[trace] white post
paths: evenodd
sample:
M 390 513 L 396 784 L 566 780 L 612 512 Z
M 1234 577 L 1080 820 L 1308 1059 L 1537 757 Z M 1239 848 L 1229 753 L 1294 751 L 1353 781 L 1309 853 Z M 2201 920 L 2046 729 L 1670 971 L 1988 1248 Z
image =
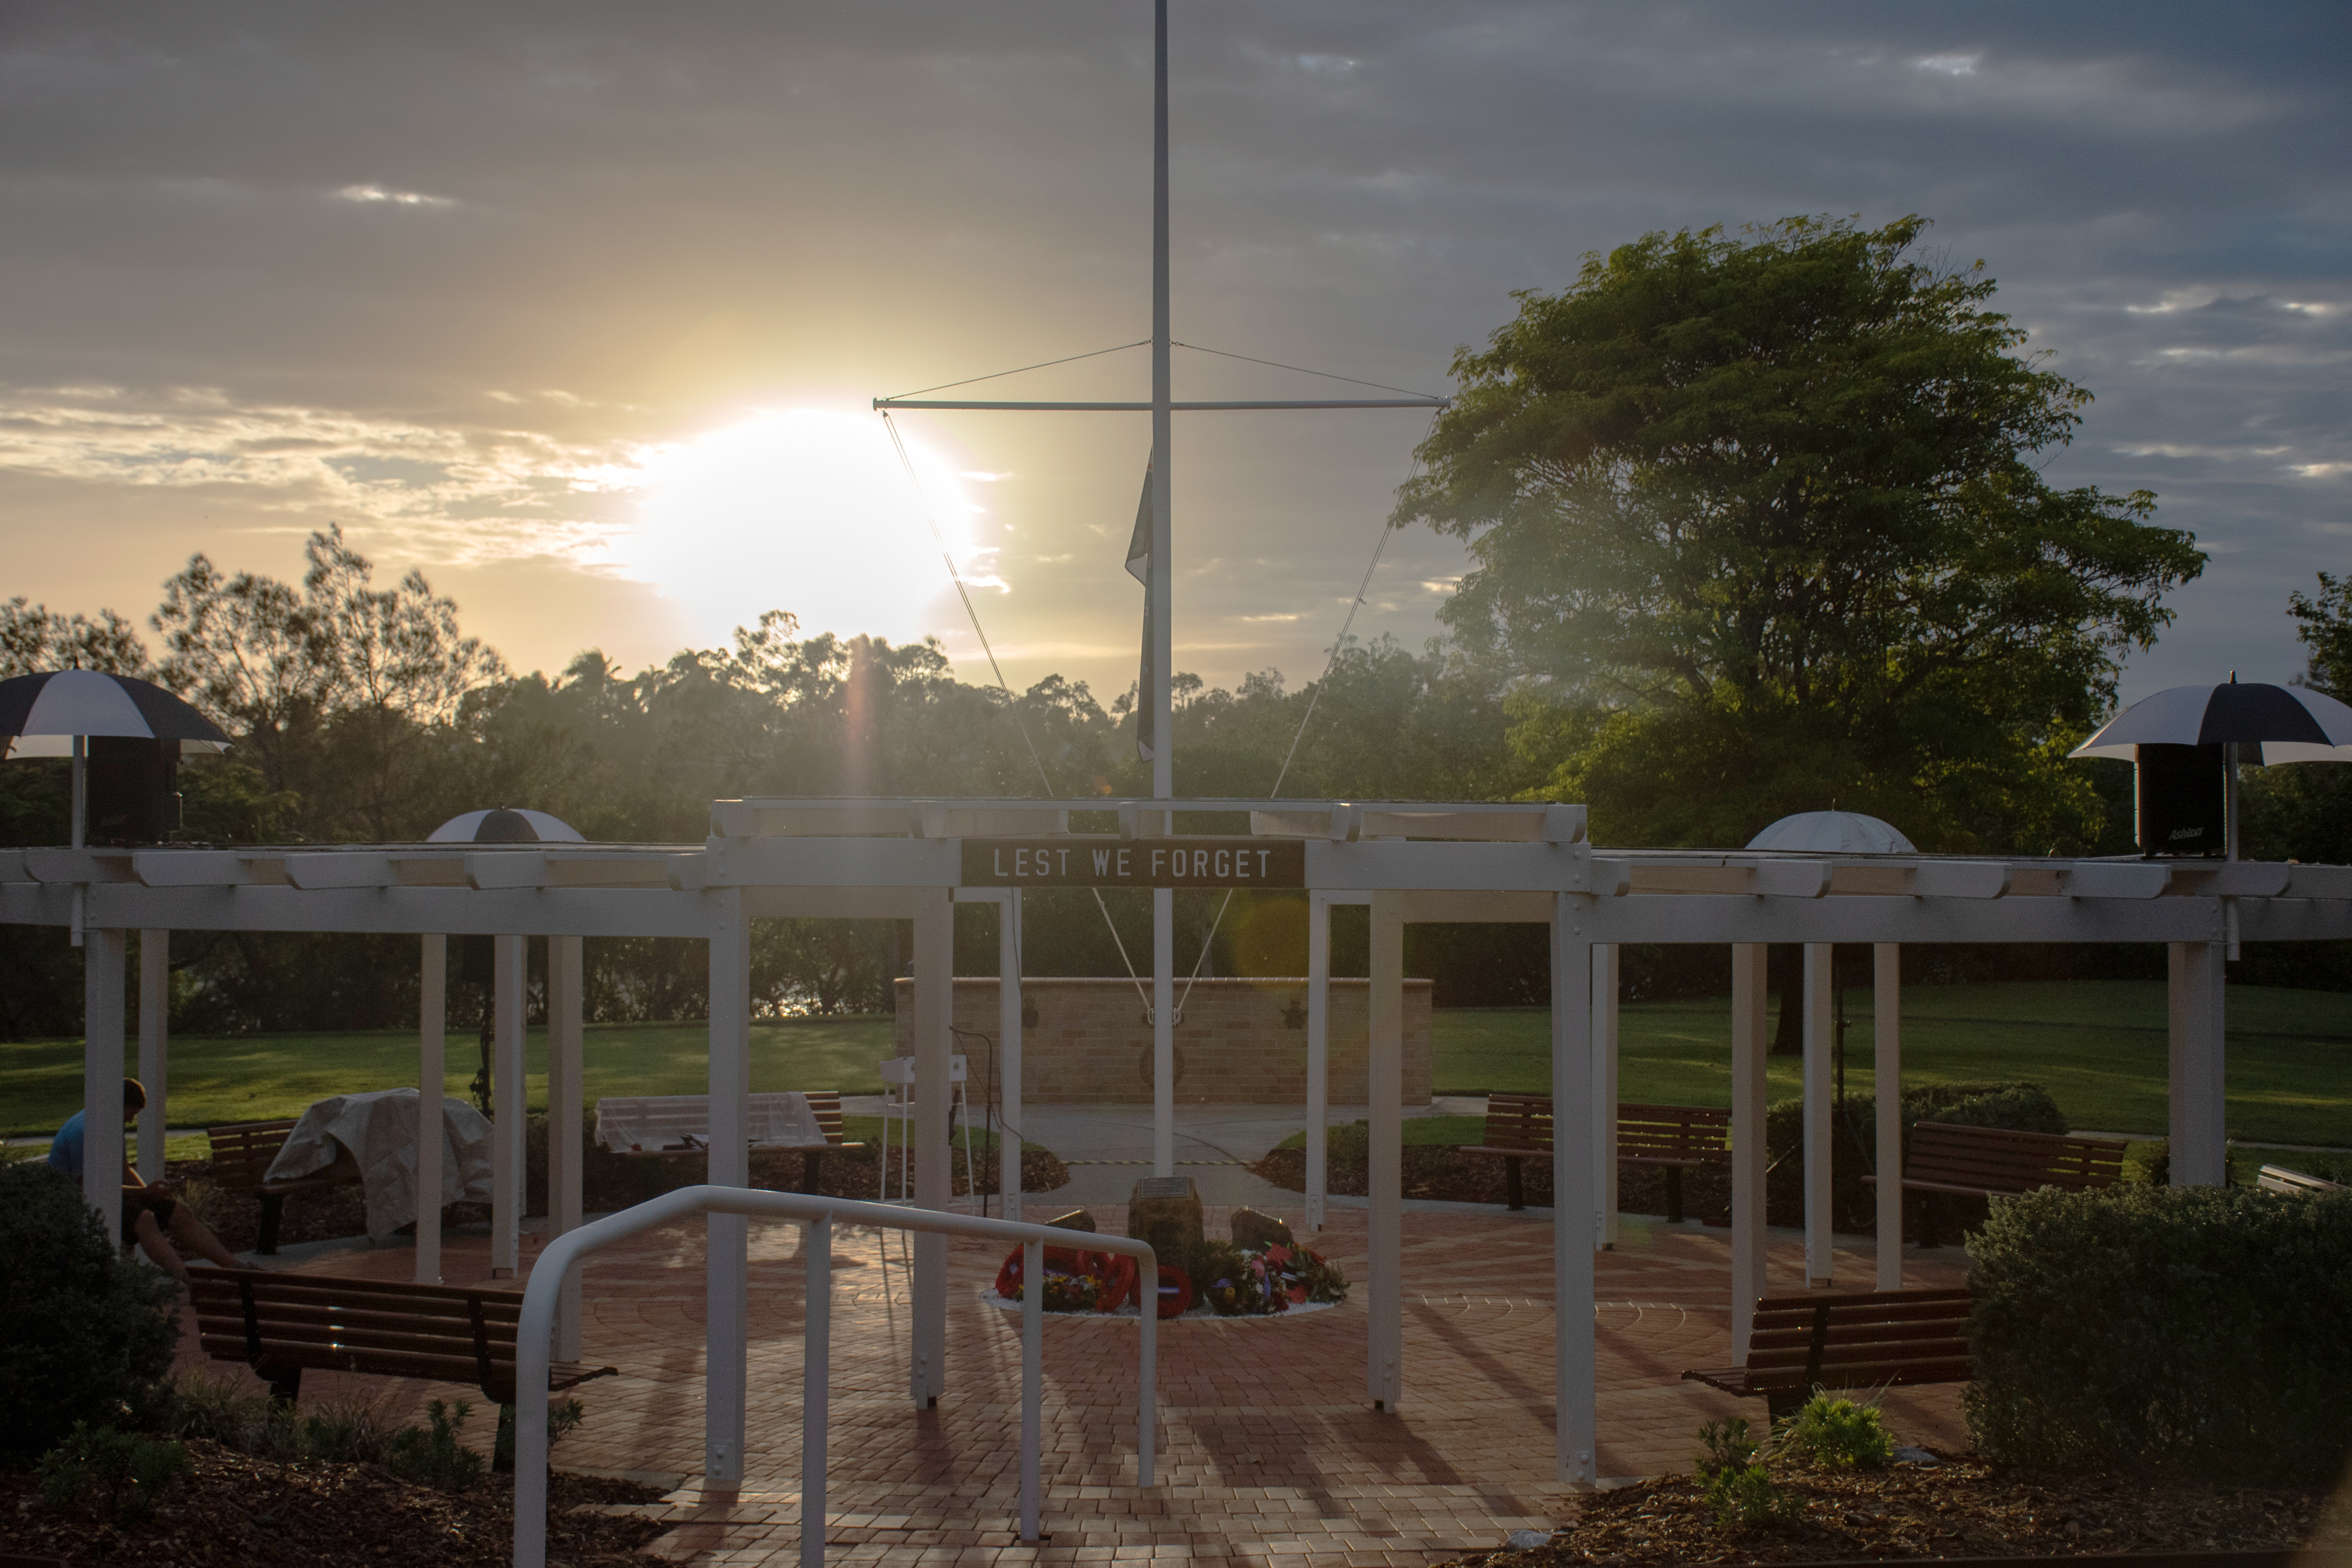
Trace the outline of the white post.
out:
M 548 937 L 549 1240 L 579 1227 L 583 1216 L 584 1037 L 583 984 L 583 941 L 579 935 Z M 568 1281 L 557 1319 L 554 1353 L 559 1360 L 576 1361 L 582 1357 L 583 1310 L 580 1277 L 575 1273 Z
M 1828 1289 L 1834 1282 L 1832 1217 L 1832 1086 L 1834 1016 L 1832 990 L 1833 946 L 1824 943 L 1805 943 L 1803 951 L 1803 1053 L 1802 1070 L 1804 1114 L 1803 1163 L 1806 1270 L 1809 1289 Z
M 121 1216 L 124 1163 L 123 1083 L 124 1070 L 127 931 L 121 929 L 85 930 L 85 1077 L 83 1191 L 86 1201 L 98 1210 L 110 1241 L 121 1243 Z
M 2170 1182 L 2177 1185 L 2221 1185 L 2227 1183 L 2224 970 L 2223 943 L 2209 942 L 2168 943 L 2168 1043 Z
M 1320 1232 L 1325 1226 L 1328 1171 L 1330 900 L 1327 892 L 1310 891 L 1308 901 L 1306 1098 L 1306 1226 L 1310 1232 Z
M 1592 948 L 1592 996 L 1593 1071 L 1591 1095 L 1593 1189 L 1598 1198 L 1595 1243 L 1604 1249 L 1613 1249 L 1619 1237 L 1619 1166 L 1617 1155 L 1618 1073 L 1619 947 L 1614 943 L 1595 943 Z
M 1370 900 L 1368 1066 L 1369 1152 L 1367 1179 L 1370 1210 L 1368 1391 L 1375 1408 L 1392 1412 L 1400 1407 L 1402 1390 L 1402 1124 L 1403 924 L 1401 895 L 1375 890 Z
M 420 938 L 419 1082 L 415 1195 L 415 1282 L 437 1285 L 441 1280 L 442 1210 L 446 1201 L 443 1183 L 446 1134 L 446 960 L 447 937 L 430 933 Z
M 949 1162 L 952 986 L 952 891 L 943 889 L 929 892 L 914 922 L 915 1026 L 913 1033 L 915 1121 L 910 1145 L 914 1164 L 915 1205 L 942 1212 L 950 1207 L 951 1184 Z M 940 1235 L 921 1232 L 913 1240 L 911 1397 L 918 1408 L 934 1408 L 943 1390 L 946 1333 L 946 1242 Z
M 800 1553 L 801 1568 L 823 1568 L 828 1518 L 827 1473 L 830 1339 L 831 1220 L 829 1216 L 807 1223 L 803 1234 L 804 1294 L 803 1449 Z
M 1762 943 L 1740 943 L 1732 946 L 1732 1079 L 1731 1333 L 1733 1359 L 1743 1362 L 1747 1356 L 1756 1301 L 1767 1292 L 1767 1175 L 1769 1158 L 1766 1138 L 1768 1026 L 1768 946 Z
M 1023 911 L 1021 889 L 1007 889 L 1000 904 L 1000 1003 L 998 1067 L 1000 1108 L 999 1160 L 1000 1213 L 1003 1218 L 1018 1222 L 1023 1216 L 1022 1140 L 1019 1130 L 1024 1121 L 1022 1078 L 1024 1031 L 1021 946 Z
M 1592 1209 L 1590 1117 L 1575 1113 L 1574 1092 L 1590 1089 L 1592 1068 L 1591 942 L 1585 927 L 1591 895 L 1557 894 L 1551 930 L 1551 1082 L 1555 1109 L 1554 1180 L 1556 1479 L 1566 1485 L 1590 1487 L 1597 1478 L 1597 1383 L 1594 1245 L 1590 1216 Z
M 79 850 L 86 847 L 87 801 L 86 755 L 87 742 L 85 736 L 76 735 L 71 738 L 71 817 L 69 828 L 71 847 Z M 69 928 L 69 943 L 76 948 L 83 947 L 85 940 L 87 882 L 78 881 L 73 885 Z
M 1174 1175 L 1174 1033 L 1175 1024 L 1172 889 L 1162 888 L 1152 890 L 1154 971 L 1152 987 L 1154 1118 L 1153 1171 L 1158 1178 Z M 1173 814 L 1160 814 L 1164 822 Z
M 740 888 L 720 888 L 709 891 L 709 1117 L 708 1184 L 716 1186 L 748 1187 L 749 1003 L 749 928 Z M 709 1394 L 706 1414 L 706 1483 L 730 1487 L 743 1479 L 747 1425 L 748 1227 L 743 1215 L 711 1213 L 707 1219 L 706 1362 Z
M 167 1128 L 169 969 L 168 964 L 169 930 L 148 928 L 141 931 L 139 1029 L 139 1078 L 148 1096 L 139 1117 L 137 1173 L 142 1182 L 154 1183 L 164 1178 Z
M 1024 1244 L 1022 1323 L 1021 1442 L 1019 1488 L 1019 1539 L 1027 1544 L 1039 1541 L 1040 1480 L 1042 1434 L 1042 1331 L 1045 1265 L 1043 1243 L 1032 1239 Z M 1139 1301 L 1140 1311 L 1157 1316 L 1156 1285 Z
M 1901 1109 L 1901 1018 L 1900 944 L 1877 943 L 1874 945 L 1874 1027 L 1876 1160 L 1876 1289 L 1883 1291 L 1900 1290 L 1903 1283 L 1903 1129 Z
M 493 1020 L 493 1139 L 491 1278 L 514 1279 L 518 1267 L 520 1226 L 526 1173 L 527 1099 L 525 1069 L 527 938 L 504 934 L 494 937 Z

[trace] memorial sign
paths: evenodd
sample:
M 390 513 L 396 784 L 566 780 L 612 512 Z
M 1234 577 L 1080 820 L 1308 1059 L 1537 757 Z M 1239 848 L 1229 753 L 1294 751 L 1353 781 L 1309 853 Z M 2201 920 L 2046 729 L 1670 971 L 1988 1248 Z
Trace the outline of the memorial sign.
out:
M 1158 839 L 962 839 L 961 885 L 975 887 L 1200 888 L 1210 887 L 1256 887 L 1298 889 L 1305 887 L 1305 845 L 1301 840 L 1242 837 L 1177 837 Z

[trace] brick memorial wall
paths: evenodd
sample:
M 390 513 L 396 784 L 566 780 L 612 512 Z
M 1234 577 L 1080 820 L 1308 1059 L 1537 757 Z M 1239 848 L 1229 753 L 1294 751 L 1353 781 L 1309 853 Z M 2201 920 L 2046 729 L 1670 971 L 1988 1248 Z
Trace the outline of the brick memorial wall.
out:
M 1305 1103 L 1307 987 L 1304 979 L 1217 979 L 1194 982 L 1175 1030 L 1177 1058 L 1175 1098 L 1179 1104 L 1301 1104 Z M 1151 1100 L 1151 1030 L 1134 984 L 1124 978 L 1034 978 L 1024 981 L 1023 1100 L 1032 1105 L 1148 1104 Z M 1336 978 L 1330 982 L 1328 1097 L 1334 1106 L 1362 1106 L 1368 1099 L 1369 981 Z M 972 1103 L 983 1100 L 998 1025 L 998 982 L 993 978 L 958 978 L 954 983 L 955 1049 L 970 1057 Z M 1403 1103 L 1427 1105 L 1432 1083 L 1432 982 L 1404 981 Z M 897 981 L 898 1050 L 911 1052 L 912 979 Z

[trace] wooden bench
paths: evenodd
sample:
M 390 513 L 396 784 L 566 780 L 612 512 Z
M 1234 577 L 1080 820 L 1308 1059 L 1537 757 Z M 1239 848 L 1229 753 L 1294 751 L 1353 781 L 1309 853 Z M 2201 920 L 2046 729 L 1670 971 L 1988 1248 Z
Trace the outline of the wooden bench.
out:
M 709 1145 L 709 1099 L 707 1095 L 649 1097 L 605 1097 L 598 1101 L 598 1142 L 610 1152 L 635 1158 L 688 1155 L 706 1152 Z M 866 1144 L 845 1142 L 840 1093 L 834 1090 L 798 1090 L 825 1142 L 814 1146 L 783 1141 L 797 1118 L 786 1103 L 793 1096 L 783 1092 L 751 1094 L 746 1100 L 746 1121 L 751 1148 L 800 1148 L 804 1155 L 801 1191 L 815 1192 L 823 1157 L 833 1151 L 864 1150 Z
M 1680 1376 L 1741 1396 L 1764 1397 L 1774 1421 L 1796 1413 L 1817 1388 L 1867 1389 L 1891 1385 L 1970 1381 L 1973 1367 L 1965 1331 L 1970 1299 L 1966 1288 L 1842 1294 L 1822 1293 L 1763 1298 L 1757 1302 L 1746 1363 L 1736 1367 L 1684 1371 Z
M 516 1336 L 522 1297 L 520 1292 L 240 1269 L 190 1269 L 190 1293 L 197 1312 L 201 1348 L 213 1358 L 243 1362 L 268 1383 L 277 1400 L 295 1400 L 304 1369 L 319 1369 L 473 1384 L 496 1405 L 515 1404 Z M 551 1364 L 547 1392 L 553 1393 L 617 1371 L 578 1363 Z
M 1679 1223 L 1683 1218 L 1682 1171 L 1687 1167 L 1728 1163 L 1728 1111 L 1715 1109 L 1621 1103 L 1618 1109 L 1618 1150 L 1620 1162 L 1667 1167 L 1668 1220 Z M 1506 1093 L 1488 1096 L 1483 1142 L 1461 1152 L 1498 1155 L 1505 1159 L 1507 1207 L 1514 1211 L 1525 1208 L 1522 1167 L 1526 1158 L 1552 1159 L 1552 1100 L 1546 1095 Z
M 255 1194 L 260 1198 L 260 1219 L 256 1252 L 265 1256 L 277 1254 L 285 1198 L 291 1194 L 359 1183 L 361 1174 L 348 1151 L 340 1152 L 335 1162 L 321 1171 L 292 1181 L 265 1182 L 266 1173 L 297 1124 L 294 1119 L 221 1125 L 206 1129 L 211 1155 L 212 1181 L 225 1190 Z
M 2075 1191 L 2102 1190 L 2120 1182 L 2126 1144 L 2124 1141 L 1922 1121 L 1914 1124 L 1901 1179 L 1905 1191 L 1978 1196 L 2013 1196 L 2048 1185 Z M 1932 1196 L 1923 1211 L 1918 1245 L 1937 1245 Z M 1867 1173 L 1862 1183 L 1875 1185 L 1879 1177 Z
M 2313 1195 L 2346 1191 L 2343 1184 L 2279 1166 L 2265 1164 L 2260 1168 L 2257 1184 L 2260 1190 L 2282 1194 Z

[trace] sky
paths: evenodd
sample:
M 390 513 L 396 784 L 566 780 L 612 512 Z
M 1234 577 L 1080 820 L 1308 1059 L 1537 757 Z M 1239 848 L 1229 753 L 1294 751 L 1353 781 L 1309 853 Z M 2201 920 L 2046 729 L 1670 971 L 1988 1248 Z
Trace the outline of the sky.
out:
M 294 579 L 308 532 L 338 522 L 384 579 L 417 567 L 516 668 L 556 671 L 590 647 L 635 669 L 782 608 L 811 630 L 941 637 L 965 680 L 992 679 L 948 576 L 952 556 L 1012 685 L 1061 672 L 1110 699 L 1133 680 L 1141 589 L 1120 569 L 1150 436 L 1139 414 L 902 413 L 894 447 L 870 399 L 1138 342 L 1150 333 L 1150 12 L 1144 0 L 906 0 L 351 5 L 10 1 L 0 22 L 0 596 L 143 618 L 186 557 Z M 2286 595 L 2352 566 L 2352 10 L 2338 5 L 1624 5 L 1180 0 L 1171 5 L 1173 330 L 1178 397 L 1351 395 L 1346 385 L 1201 353 L 1210 349 L 1441 393 L 1452 357 L 1512 315 L 1512 290 L 1561 288 L 1583 257 L 1654 231 L 1817 214 L 1930 217 L 1933 255 L 1986 265 L 2046 363 L 2096 394 L 2074 444 L 2044 454 L 2053 481 L 2158 492 L 2162 523 L 2191 530 L 2213 559 L 2156 647 L 2129 660 L 2123 698 L 2228 674 L 2279 681 L 2301 669 Z M 1427 415 L 1387 411 L 1180 415 L 1173 451 L 1177 668 L 1228 686 L 1251 670 L 1313 679 L 1363 575 Z M 1420 644 L 1467 561 L 1460 543 L 1418 528 L 1391 536 L 1353 630 Z M 1145 397 L 1149 352 L 1132 348 L 971 388 L 983 396 Z

